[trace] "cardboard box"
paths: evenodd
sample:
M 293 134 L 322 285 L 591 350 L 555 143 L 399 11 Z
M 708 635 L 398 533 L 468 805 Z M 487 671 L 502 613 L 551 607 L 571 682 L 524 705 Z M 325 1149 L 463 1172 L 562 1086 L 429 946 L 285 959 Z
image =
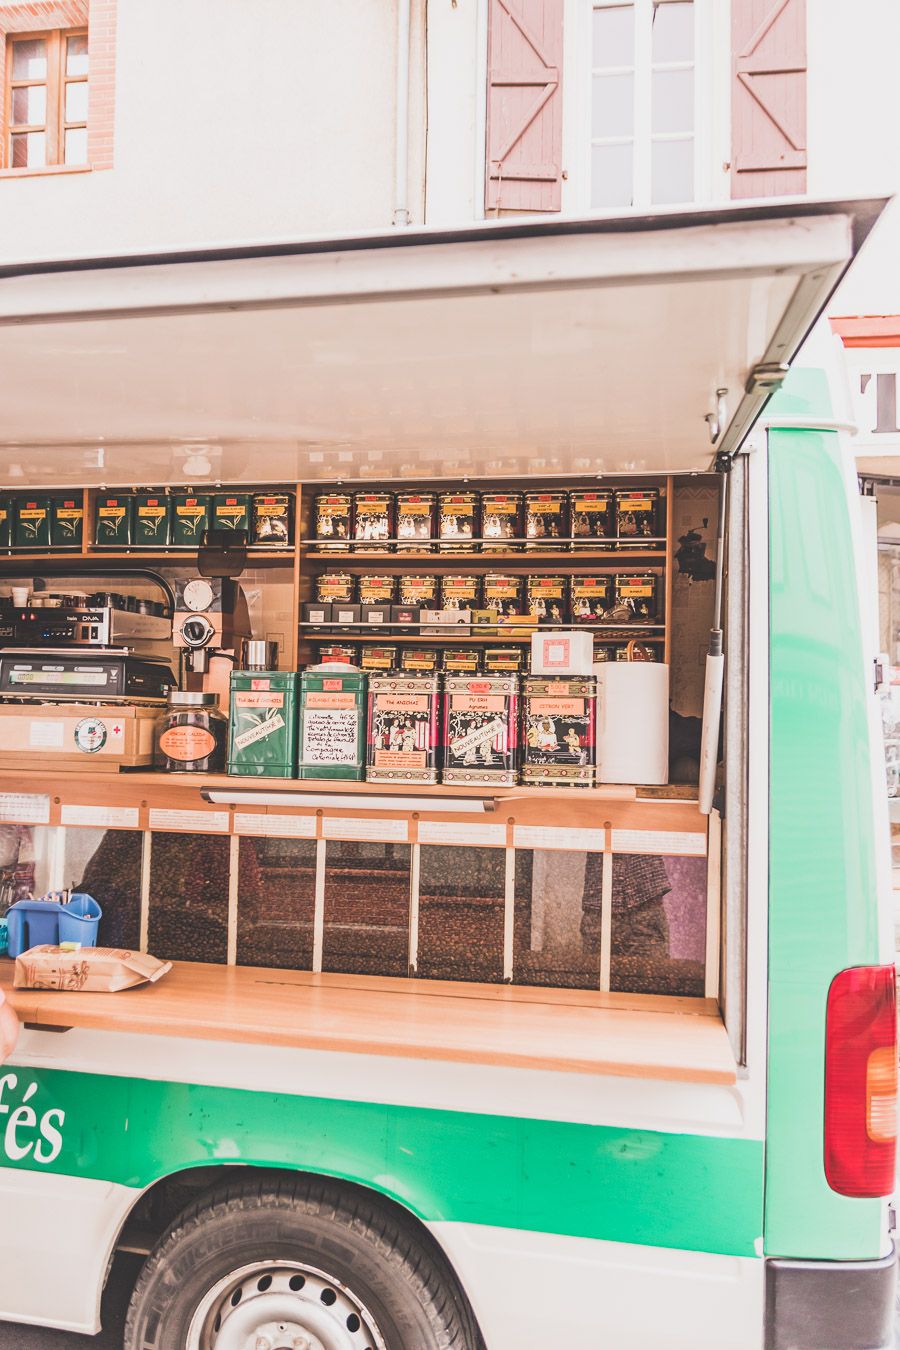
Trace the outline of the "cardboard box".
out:
M 340 626 L 357 624 L 361 623 L 361 605 L 335 602 L 332 605 L 331 623 Z
M 591 675 L 593 670 L 593 639 L 590 631 L 536 632 L 531 639 L 531 672 L 535 675 Z
M 391 622 L 391 605 L 383 603 L 365 603 L 360 606 L 362 623 L 374 627 L 383 627 Z
M 333 607 L 329 602 L 308 602 L 303 604 L 302 611 L 302 619 L 305 624 L 321 625 L 331 623 Z
M 0 768 L 21 769 L 28 766 L 73 767 L 86 771 L 108 771 L 112 768 L 149 766 L 153 763 L 154 727 L 163 708 L 134 705 L 52 704 L 23 703 L 19 704 L 0 704 Z
M 467 609 L 424 610 L 420 611 L 420 621 L 424 628 L 469 628 L 471 623 L 471 611 Z

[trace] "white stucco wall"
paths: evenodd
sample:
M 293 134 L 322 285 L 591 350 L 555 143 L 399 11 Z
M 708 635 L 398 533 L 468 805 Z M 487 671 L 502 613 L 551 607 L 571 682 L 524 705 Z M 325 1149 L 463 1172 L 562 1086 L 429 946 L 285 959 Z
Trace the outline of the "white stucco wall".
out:
M 119 0 L 114 169 L 95 173 L 17 178 L 0 176 L 0 261 L 297 237 L 391 227 L 395 132 L 396 0 L 132 0 Z M 424 204 L 424 0 L 413 0 L 410 126 L 410 201 L 413 220 L 421 222 Z

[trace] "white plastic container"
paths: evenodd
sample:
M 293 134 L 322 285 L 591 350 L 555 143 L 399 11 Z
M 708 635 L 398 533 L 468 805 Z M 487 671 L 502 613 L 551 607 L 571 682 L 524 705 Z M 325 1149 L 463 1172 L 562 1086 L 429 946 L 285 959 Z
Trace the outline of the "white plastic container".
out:
M 589 675 L 594 672 L 593 659 L 593 634 L 589 631 L 537 631 L 531 637 L 531 674 L 536 675 Z
M 599 663 L 592 668 L 598 682 L 597 719 L 597 776 L 600 783 L 663 785 L 668 782 L 669 710 L 669 667 L 661 663 L 637 661 Z

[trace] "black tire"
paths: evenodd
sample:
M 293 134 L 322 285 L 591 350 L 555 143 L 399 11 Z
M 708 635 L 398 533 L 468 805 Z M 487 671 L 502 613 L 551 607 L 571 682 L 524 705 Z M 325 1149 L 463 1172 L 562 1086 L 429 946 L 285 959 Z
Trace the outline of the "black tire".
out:
M 364 1190 L 312 1177 L 268 1174 L 218 1189 L 179 1214 L 146 1261 L 133 1292 L 126 1323 L 124 1350 L 184 1350 L 193 1316 L 211 1289 L 229 1274 L 255 1262 L 292 1261 L 326 1273 L 349 1290 L 370 1313 L 389 1350 L 483 1350 L 483 1344 L 470 1309 L 436 1244 L 391 1204 L 383 1205 Z M 363 1334 L 359 1350 L 369 1343 Z

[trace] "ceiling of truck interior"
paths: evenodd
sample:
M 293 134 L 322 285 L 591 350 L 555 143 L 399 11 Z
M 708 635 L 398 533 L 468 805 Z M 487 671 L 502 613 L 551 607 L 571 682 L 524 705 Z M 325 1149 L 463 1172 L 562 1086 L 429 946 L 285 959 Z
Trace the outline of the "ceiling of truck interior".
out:
M 465 233 L 414 232 L 360 240 L 161 257 L 0 268 L 0 480 L 5 486 L 449 478 L 709 470 L 714 454 L 706 419 L 724 388 L 725 426 L 717 446 L 734 451 L 765 400 L 766 390 L 744 393 L 753 367 L 791 358 L 882 208 L 881 202 L 778 205 L 626 220 L 487 225 Z

